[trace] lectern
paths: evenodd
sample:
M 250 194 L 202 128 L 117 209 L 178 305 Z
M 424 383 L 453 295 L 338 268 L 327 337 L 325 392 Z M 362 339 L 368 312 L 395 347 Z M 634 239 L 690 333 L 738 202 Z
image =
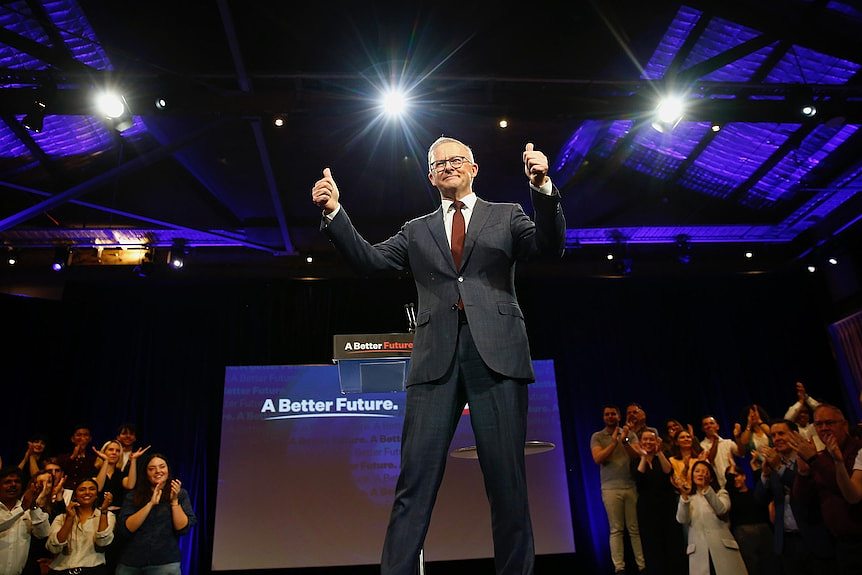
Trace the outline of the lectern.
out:
M 413 332 L 406 333 L 372 334 L 351 334 L 333 335 L 333 361 L 337 364 L 340 384 L 342 393 L 399 392 L 404 391 L 413 345 Z M 420 575 L 424 575 L 424 550 L 420 549 L 418 568 Z M 410 306 L 406 306 L 410 317 Z
M 364 393 L 404 391 L 413 345 L 413 333 L 391 333 L 387 334 L 355 334 L 333 335 L 333 361 L 337 364 L 340 384 L 342 393 Z

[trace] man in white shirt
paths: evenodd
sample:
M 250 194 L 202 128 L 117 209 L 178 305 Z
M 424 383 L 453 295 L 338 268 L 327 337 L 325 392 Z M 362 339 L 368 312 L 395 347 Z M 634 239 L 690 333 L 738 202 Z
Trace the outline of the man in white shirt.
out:
M 719 425 L 715 417 L 711 415 L 703 416 L 701 421 L 702 427 L 705 437 L 700 443 L 701 447 L 707 454 L 708 459 L 715 469 L 719 485 L 724 489 L 726 482 L 726 470 L 730 467 L 733 462 L 733 457 L 739 455 L 739 450 L 737 444 L 733 440 L 721 438 L 718 433 Z
M 824 450 L 825 446 L 818 436 L 813 424 L 811 424 L 811 419 L 814 409 L 821 404 L 820 402 L 809 396 L 802 382 L 796 382 L 795 387 L 798 400 L 790 406 L 785 414 L 784 419 L 794 422 L 797 426 L 799 434 L 804 438 L 810 441 L 813 441 L 818 451 Z
M 21 471 L 15 467 L 0 471 L 0 573 L 7 575 L 18 575 L 23 571 L 28 555 L 32 534 L 38 538 L 44 538 L 48 536 L 50 526 L 48 514 L 41 508 L 47 505 L 50 489 L 44 490 L 35 497 L 31 490 L 22 501 Z

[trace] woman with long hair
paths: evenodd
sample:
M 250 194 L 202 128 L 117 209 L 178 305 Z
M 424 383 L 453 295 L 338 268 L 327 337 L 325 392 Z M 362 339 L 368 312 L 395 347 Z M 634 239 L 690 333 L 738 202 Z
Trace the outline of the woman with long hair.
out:
M 123 446 L 116 440 L 105 441 L 100 450 L 93 449 L 99 458 L 96 463 L 98 472 L 95 478 L 101 492 L 112 492 L 113 500 L 117 505 L 122 504 L 125 492 L 134 489 L 137 481 L 137 466 L 134 461 L 143 454 L 149 447 L 132 452 L 130 456 L 133 464 L 128 466 L 127 471 L 121 471 L 120 466 L 123 453 Z
M 673 472 L 670 478 L 672 484 L 678 489 L 688 490 L 692 484 L 691 475 L 691 471 L 695 462 L 706 457 L 706 453 L 701 449 L 699 444 L 693 434 L 687 429 L 680 429 L 673 438 L 674 445 L 672 455 L 668 460 L 671 465 Z
M 107 509 L 111 501 L 110 493 L 103 500 L 101 506 L 97 506 L 99 488 L 94 479 L 82 479 L 76 487 L 71 500 L 66 506 L 65 513 L 57 516 L 52 522 L 46 546 L 55 556 L 51 562 L 49 574 L 73 572 L 85 575 L 107 575 L 104 550 L 113 541 L 115 518 Z
M 126 496 L 120 514 L 119 529 L 125 540 L 115 575 L 181 575 L 179 537 L 188 532 L 197 521 L 187 491 L 182 488 L 180 480 L 172 477 L 167 460 L 160 454 L 152 454 L 144 465 L 144 476 L 137 483 L 134 490 Z
M 730 531 L 728 517 L 731 505 L 728 492 L 720 487 L 714 469 L 707 461 L 699 460 L 692 465 L 692 484 L 688 491 L 681 490 L 676 517 L 678 522 L 687 527 L 689 567 L 689 575 L 747 575 L 747 569 L 740 553 L 738 544 Z

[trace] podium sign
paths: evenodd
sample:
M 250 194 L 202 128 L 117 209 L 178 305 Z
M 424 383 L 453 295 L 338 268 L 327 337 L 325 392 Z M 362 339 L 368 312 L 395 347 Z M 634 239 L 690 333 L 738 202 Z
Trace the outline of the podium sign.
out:
M 391 333 L 389 334 L 338 334 L 333 336 L 333 360 L 338 366 L 339 379 L 342 393 L 394 392 L 404 390 L 413 344 L 413 333 Z

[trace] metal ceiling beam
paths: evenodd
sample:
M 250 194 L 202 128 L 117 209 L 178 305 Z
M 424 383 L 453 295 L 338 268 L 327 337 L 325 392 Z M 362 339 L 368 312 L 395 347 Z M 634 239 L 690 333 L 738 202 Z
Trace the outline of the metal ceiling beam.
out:
M 279 226 L 279 228 L 286 253 L 291 254 L 296 253 L 291 240 L 284 211 L 274 173 L 271 160 L 259 117 L 250 122 L 259 154 L 267 186 Z M 218 0 L 219 11 L 222 19 L 232 58 L 237 74 L 237 78 L 241 91 L 248 93 L 253 93 L 252 83 L 247 73 L 241 52 L 239 42 L 227 0 Z
M 192 227 L 150 217 L 114 208 L 80 200 L 71 200 L 67 203 L 78 205 L 90 209 L 126 218 L 177 231 L 188 231 L 197 234 L 203 234 L 238 245 L 248 247 L 256 250 L 268 252 L 277 256 L 280 251 L 268 246 L 247 241 L 234 234 L 227 234 L 217 231 Z M 54 196 L 49 192 L 9 182 L 0 181 L 0 186 L 44 197 Z M 81 228 L 75 228 L 76 231 L 82 231 Z
M 80 74 L 89 75 L 93 69 L 73 58 L 63 46 L 46 46 L 30 39 L 19 35 L 5 28 L 0 27 L 0 42 L 36 58 L 57 69 Z
M 684 70 L 678 74 L 676 78 L 670 78 L 668 79 L 684 86 L 713 72 L 731 63 L 757 51 L 776 41 L 766 35 L 761 35 L 696 64 Z
M 26 209 L 0 220 L 0 231 L 7 230 L 27 221 L 40 214 L 98 188 L 116 178 L 133 173 L 171 154 L 175 151 L 197 140 L 222 124 L 225 120 L 217 120 L 166 145 L 144 154 L 126 163 L 79 184 Z

